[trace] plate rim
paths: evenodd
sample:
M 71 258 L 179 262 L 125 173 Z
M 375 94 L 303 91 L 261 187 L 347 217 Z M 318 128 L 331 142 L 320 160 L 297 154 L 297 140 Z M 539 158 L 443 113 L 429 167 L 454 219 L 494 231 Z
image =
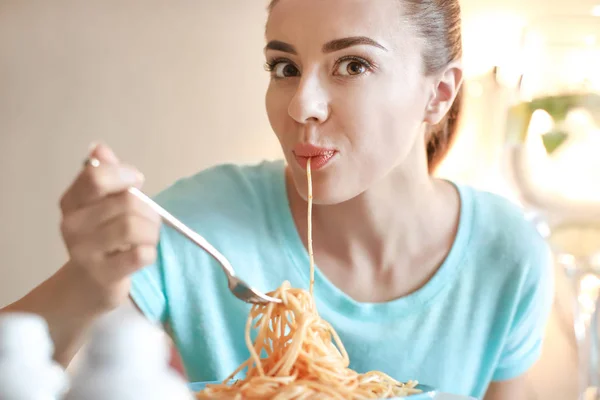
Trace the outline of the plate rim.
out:
M 433 398 L 437 394 L 437 390 L 433 387 L 429 385 L 423 384 L 418 384 L 416 387 L 424 391 L 421 393 L 415 394 L 400 398 L 401 397 L 389 398 L 385 400 L 387 400 L 412 398 L 416 400 L 422 399 Z M 190 382 L 188 385 L 192 391 L 198 391 L 205 387 L 208 384 L 219 384 L 223 382 L 218 380 L 214 381 Z

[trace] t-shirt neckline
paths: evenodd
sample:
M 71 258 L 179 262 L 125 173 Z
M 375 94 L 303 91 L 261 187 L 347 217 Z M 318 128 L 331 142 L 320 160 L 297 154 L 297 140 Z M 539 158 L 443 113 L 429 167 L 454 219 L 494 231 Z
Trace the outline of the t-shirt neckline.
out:
M 350 318 L 375 319 L 379 317 L 388 318 L 422 310 L 439 294 L 451 286 L 452 282 L 458 278 L 459 272 L 464 263 L 471 235 L 473 214 L 473 197 L 471 189 L 451 182 L 457 189 L 460 199 L 460 214 L 456 236 L 449 252 L 445 260 L 430 280 L 417 290 L 410 294 L 387 302 L 376 303 L 360 302 L 352 298 L 332 283 L 315 264 L 315 293 L 316 301 L 334 309 Z M 274 176 L 270 179 L 271 185 L 273 227 L 279 227 L 282 238 L 281 242 L 287 255 L 295 269 L 306 283 L 307 289 L 309 280 L 309 255 L 297 230 L 291 211 L 286 187 L 285 168 L 285 163 L 279 162 L 279 167 L 274 169 Z

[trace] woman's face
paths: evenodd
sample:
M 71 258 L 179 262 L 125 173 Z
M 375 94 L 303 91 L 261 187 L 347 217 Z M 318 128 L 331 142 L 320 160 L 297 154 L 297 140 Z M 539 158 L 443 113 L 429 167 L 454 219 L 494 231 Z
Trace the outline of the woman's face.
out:
M 271 125 L 280 142 L 299 193 L 306 198 L 306 165 L 310 155 L 315 204 L 335 204 L 348 200 L 360 194 L 406 160 L 412 152 L 424 151 L 423 120 L 430 94 L 428 83 L 422 72 L 422 58 L 419 42 L 402 14 L 401 2 L 390 0 L 280 0 L 269 15 L 266 33 L 266 59 L 272 76 L 266 96 L 266 108 Z

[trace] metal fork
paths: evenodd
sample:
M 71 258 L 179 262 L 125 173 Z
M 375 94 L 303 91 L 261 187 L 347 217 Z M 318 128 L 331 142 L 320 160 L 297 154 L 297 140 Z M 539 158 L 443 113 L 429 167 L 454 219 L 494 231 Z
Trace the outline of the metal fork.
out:
M 154 211 L 158 213 L 164 222 L 211 255 L 220 265 L 227 278 L 229 290 L 239 299 L 245 302 L 253 304 L 281 303 L 280 299 L 274 298 L 258 291 L 250 286 L 238 277 L 228 259 L 215 248 L 203 237 L 188 227 L 182 222 L 167 211 L 139 189 L 131 187 L 127 191 L 151 207 Z M 85 164 L 93 167 L 97 167 L 101 164 L 97 158 L 90 158 L 86 160 Z

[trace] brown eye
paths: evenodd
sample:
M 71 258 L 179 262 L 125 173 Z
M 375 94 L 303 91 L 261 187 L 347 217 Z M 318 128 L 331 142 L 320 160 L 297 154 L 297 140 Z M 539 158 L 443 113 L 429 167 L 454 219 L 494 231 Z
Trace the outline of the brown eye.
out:
M 346 60 L 341 62 L 340 62 L 336 71 L 336 75 L 349 76 L 355 76 L 363 74 L 367 71 L 367 66 L 359 61 L 353 60 Z
M 299 71 L 297 67 L 292 64 L 288 62 L 279 62 L 274 66 L 273 71 L 273 75 L 278 78 L 283 78 L 299 76 Z

